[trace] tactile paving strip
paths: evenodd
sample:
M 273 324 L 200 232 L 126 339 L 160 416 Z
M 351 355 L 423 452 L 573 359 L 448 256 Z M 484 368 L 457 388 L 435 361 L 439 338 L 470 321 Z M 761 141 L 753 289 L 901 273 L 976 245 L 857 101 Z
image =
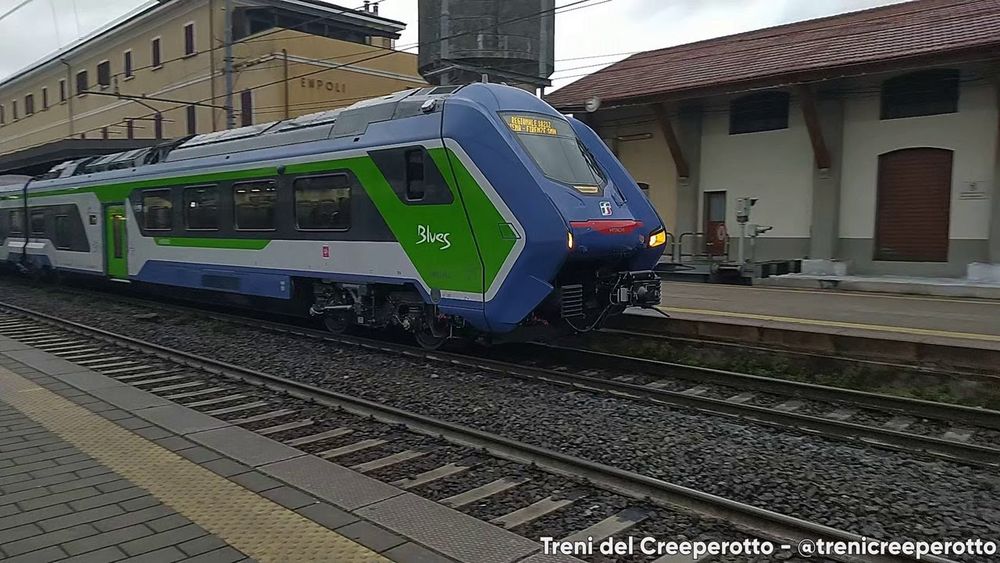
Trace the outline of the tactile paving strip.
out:
M 6 369 L 0 367 L 0 398 L 133 483 L 147 490 L 161 501 L 245 554 L 261 562 L 310 562 L 319 561 L 356 562 L 389 561 L 374 552 L 300 515 L 250 491 L 53 393 Z

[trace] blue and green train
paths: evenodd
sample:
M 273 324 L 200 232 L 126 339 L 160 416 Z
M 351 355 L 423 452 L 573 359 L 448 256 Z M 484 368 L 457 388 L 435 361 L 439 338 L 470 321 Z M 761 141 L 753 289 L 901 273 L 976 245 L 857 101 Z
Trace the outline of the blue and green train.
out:
M 419 342 L 431 347 L 460 332 L 499 334 L 526 327 L 565 327 L 585 331 L 629 306 L 651 306 L 659 303 L 659 282 L 652 269 L 663 251 L 664 227 L 658 215 L 620 163 L 591 129 L 524 91 L 502 85 L 474 84 L 410 90 L 299 118 L 190 137 L 154 147 L 67 162 L 30 181 L 0 187 L 0 260 L 26 270 L 84 274 L 156 289 L 183 288 L 199 294 L 233 297 L 246 304 L 279 302 L 324 318 L 329 328 L 399 325 L 417 334 Z

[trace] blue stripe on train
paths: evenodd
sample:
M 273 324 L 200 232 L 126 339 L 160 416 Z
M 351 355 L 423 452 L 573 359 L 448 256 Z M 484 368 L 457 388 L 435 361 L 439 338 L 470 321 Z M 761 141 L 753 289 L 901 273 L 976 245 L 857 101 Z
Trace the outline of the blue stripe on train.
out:
M 425 302 L 430 302 L 430 297 L 416 281 L 411 279 L 345 274 L 332 274 L 303 271 L 249 267 L 222 267 L 210 264 L 198 264 L 151 260 L 146 262 L 137 275 L 130 277 L 135 280 L 150 283 L 280 299 L 290 299 L 292 295 L 292 277 L 328 280 L 347 283 L 382 283 L 401 286 L 410 283 L 419 291 Z M 461 316 L 475 328 L 487 329 L 482 303 L 442 298 L 438 304 L 443 313 Z

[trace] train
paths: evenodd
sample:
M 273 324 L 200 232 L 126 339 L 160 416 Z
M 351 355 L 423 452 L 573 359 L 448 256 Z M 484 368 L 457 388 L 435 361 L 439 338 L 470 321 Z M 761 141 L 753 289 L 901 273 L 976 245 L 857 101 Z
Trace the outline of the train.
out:
M 473 84 L 412 89 L 297 118 L 175 139 L 145 148 L 63 162 L 41 176 L 0 186 L 0 263 L 35 274 L 84 275 L 172 294 L 184 291 L 253 307 L 277 303 L 298 314 L 319 317 L 329 329 L 402 327 L 424 347 L 435 348 L 451 338 L 479 335 L 498 337 L 540 329 L 585 332 L 630 307 L 654 307 L 660 300 L 660 281 L 653 270 L 667 242 L 664 224 L 642 191 L 600 137 L 582 121 L 563 115 L 531 93 L 504 84 Z

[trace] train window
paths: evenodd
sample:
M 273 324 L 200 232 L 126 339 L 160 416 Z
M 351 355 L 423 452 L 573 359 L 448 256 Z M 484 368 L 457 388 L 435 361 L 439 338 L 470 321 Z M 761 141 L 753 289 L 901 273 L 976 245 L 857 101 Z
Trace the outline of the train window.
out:
M 236 229 L 241 230 L 274 230 L 275 226 L 277 199 L 277 192 L 274 181 L 257 181 L 234 184 L 233 191 Z
M 32 211 L 30 217 L 30 233 L 33 235 L 39 235 L 43 236 L 46 234 L 45 227 L 45 213 L 41 209 L 36 211 Z
M 214 186 L 203 186 L 184 188 L 184 206 L 185 222 L 187 230 L 219 230 L 218 188 Z
M 71 248 L 71 238 L 69 216 L 65 215 L 57 215 L 55 218 L 55 232 L 54 243 L 56 248 L 66 250 Z
M 23 225 L 24 227 L 24 219 L 23 210 L 11 210 L 9 214 L 10 234 L 17 234 L 24 235 Z
M 116 259 L 120 259 L 124 257 L 125 222 L 125 218 L 121 213 L 116 213 L 111 216 L 112 236 L 112 243 L 113 257 Z
M 425 191 L 424 162 L 424 151 L 420 149 L 407 150 L 405 154 L 406 162 L 406 198 L 411 201 L 423 199 Z
M 143 220 L 143 225 L 146 230 L 171 230 L 173 221 L 171 194 L 169 190 L 159 190 L 143 192 L 142 198 Z
M 400 201 L 408 205 L 432 205 L 451 204 L 455 199 L 448 184 L 434 160 L 423 146 L 376 150 L 368 153 Z
M 294 183 L 295 212 L 297 228 L 301 230 L 344 230 L 350 228 L 350 179 L 345 173 L 326 176 L 299 178 Z
M 526 151 L 539 167 L 545 176 L 553 180 L 575 186 L 596 186 L 603 185 L 603 174 L 578 138 L 568 122 L 557 117 L 539 114 L 503 113 L 502 118 Z

